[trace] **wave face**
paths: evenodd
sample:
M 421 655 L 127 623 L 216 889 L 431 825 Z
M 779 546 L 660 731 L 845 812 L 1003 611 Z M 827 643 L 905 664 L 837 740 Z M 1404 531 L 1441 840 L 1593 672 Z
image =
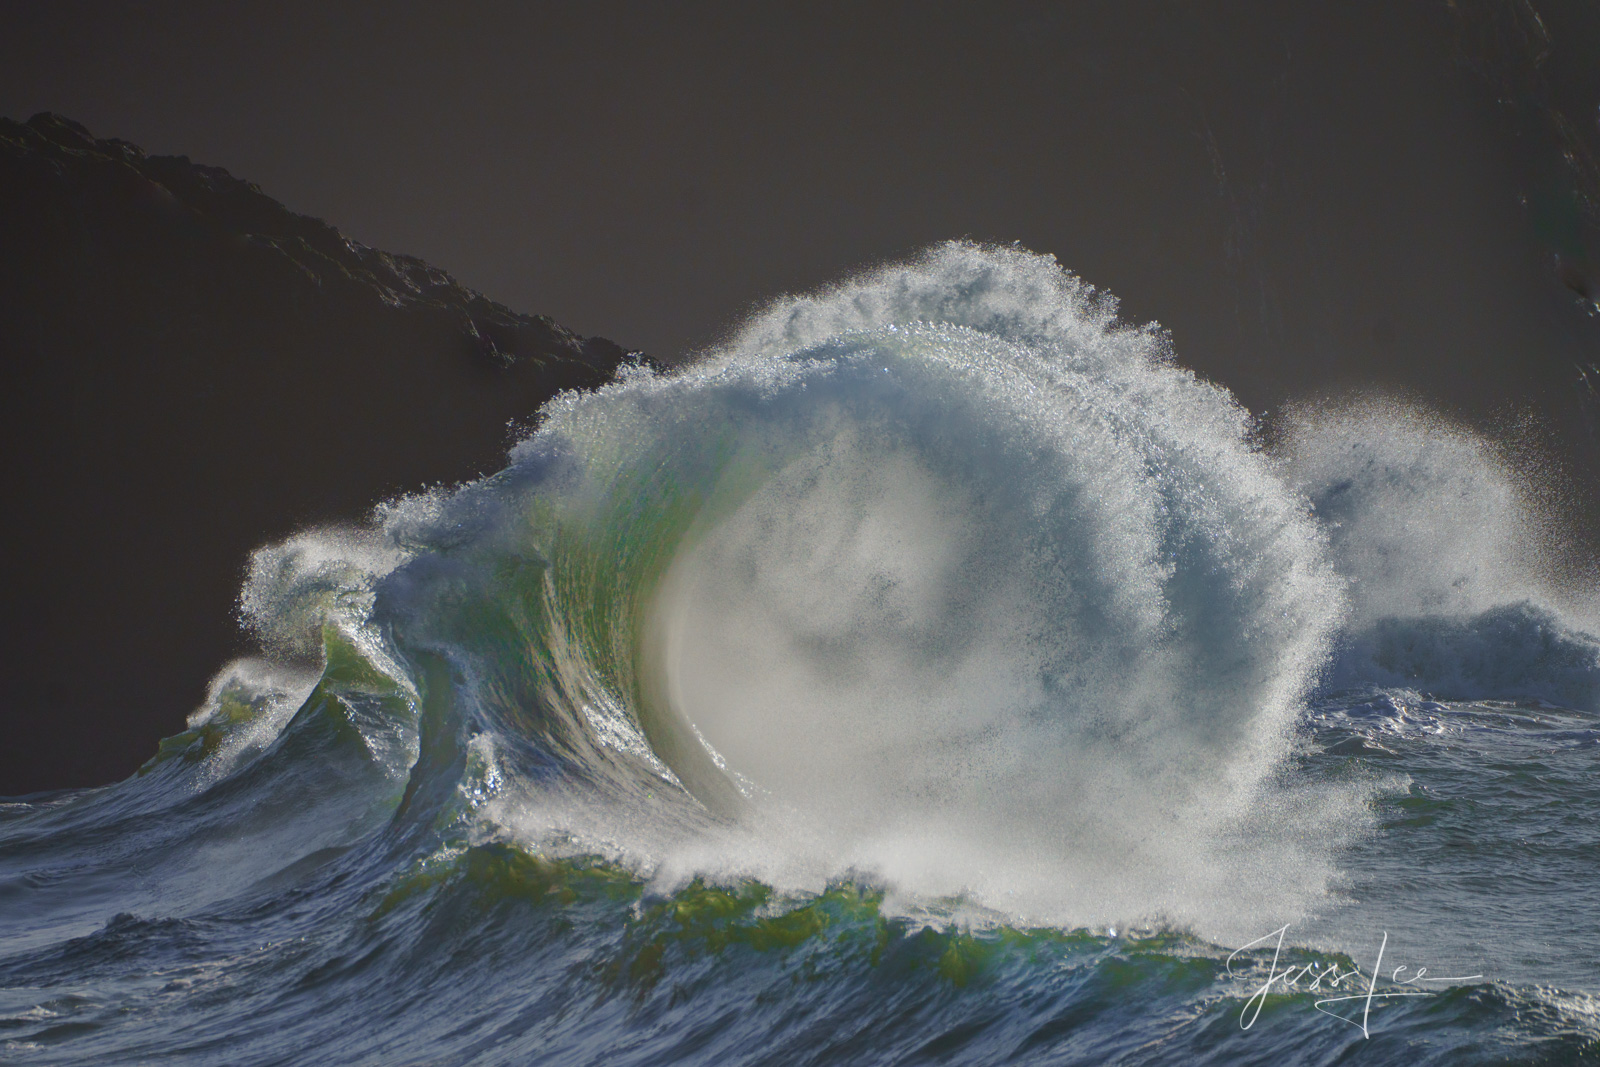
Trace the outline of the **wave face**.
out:
M 650 870 L 736 872 L 816 889 L 852 870 L 921 896 L 965 894 L 976 903 L 1048 920 L 1083 924 L 1159 914 L 1200 922 L 1251 841 L 1278 858 L 1253 889 L 1279 905 L 1320 890 L 1327 873 L 1302 846 L 1308 828 L 1263 797 L 1342 611 L 1342 592 L 1304 508 L 1249 440 L 1250 419 L 1228 394 L 1173 365 L 1158 332 L 1116 326 L 1113 303 L 1034 254 L 951 245 L 829 293 L 775 304 L 695 368 L 670 377 L 640 371 L 596 392 L 562 397 L 500 475 L 460 490 L 396 503 L 383 516 L 382 542 L 404 554 L 376 570 L 353 555 L 339 563 L 372 591 L 372 625 L 392 635 L 404 659 L 439 655 L 467 680 L 453 696 L 468 727 L 496 740 L 514 783 L 496 816 L 536 844 L 566 834 L 593 848 L 616 842 Z M 298 546 L 286 581 L 276 552 L 264 556 L 246 599 L 260 630 L 291 646 L 316 635 L 331 557 Z M 532 768 L 545 758 L 564 765 L 555 785 Z
M 1593 891 L 1543 898 L 1547 884 L 1594 885 L 1596 631 L 1522 546 L 1538 523 L 1489 445 L 1430 416 L 1397 406 L 1302 413 L 1271 453 L 1231 394 L 1176 365 L 1161 331 L 1119 324 L 1114 302 L 1031 252 L 952 243 L 813 295 L 776 301 L 693 366 L 669 375 L 635 367 L 598 391 L 560 395 L 495 476 L 390 502 L 364 527 L 310 531 L 256 553 L 240 603 L 264 655 L 227 666 L 199 711 L 136 777 L 109 789 L 0 803 L 0 1041 L 25 1062 L 359 1062 L 1139 1062 L 1338 1061 L 1369 1036 L 1353 1018 L 1316 1006 L 1327 988 L 1271 986 L 1279 958 L 1260 938 L 1287 923 L 1293 966 L 1350 971 L 1380 924 L 1452 979 L 1421 1000 L 1386 972 L 1383 1062 L 1483 1062 L 1593 1054 L 1599 973 L 1580 947 L 1529 954 L 1524 945 L 1600 917 Z M 1483 884 L 1498 893 L 1494 922 L 1468 922 Z M 1407 864 L 1420 857 L 1441 884 L 1419 887 Z M 1515 765 L 1485 788 L 1485 766 Z

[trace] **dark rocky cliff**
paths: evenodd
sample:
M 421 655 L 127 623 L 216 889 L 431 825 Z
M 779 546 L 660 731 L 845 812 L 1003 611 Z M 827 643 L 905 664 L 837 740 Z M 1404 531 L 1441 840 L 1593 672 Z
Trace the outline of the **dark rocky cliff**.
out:
M 629 354 L 608 340 L 578 337 L 544 317 L 515 314 L 418 259 L 362 247 L 322 221 L 293 213 L 247 182 L 181 157 L 147 156 L 127 142 L 99 139 L 66 118 L 45 114 L 21 124 L 0 119 L 0 359 L 3 363 L 4 518 L 0 795 L 109 781 L 133 771 L 199 702 L 208 676 L 245 647 L 233 619 L 235 595 L 250 549 L 309 523 L 355 519 L 384 496 L 435 482 L 462 480 L 498 466 L 509 438 L 508 421 L 527 419 L 556 390 L 603 383 Z

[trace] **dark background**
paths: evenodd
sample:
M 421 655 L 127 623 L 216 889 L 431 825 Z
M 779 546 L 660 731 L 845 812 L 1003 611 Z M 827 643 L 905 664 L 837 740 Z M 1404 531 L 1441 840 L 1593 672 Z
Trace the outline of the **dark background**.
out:
M 1531 412 L 1545 421 L 1578 498 L 1594 480 L 1593 408 L 1583 375 L 1600 359 L 1596 152 L 1600 136 L 1600 8 L 1584 0 L 1337 0 L 1068 0 L 1064 2 L 808 4 L 5 4 L 0 32 L 0 113 L 18 120 L 47 109 L 156 153 L 181 153 L 249 179 L 294 210 L 325 218 L 358 241 L 427 258 L 497 301 L 672 362 L 711 342 L 756 302 L 949 237 L 1023 243 L 1120 296 L 1125 316 L 1170 328 L 1180 360 L 1230 387 L 1256 411 L 1353 387 L 1403 389 L 1478 422 Z M 157 708 L 126 692 L 74 699 L 126 705 L 134 764 L 199 701 L 205 678 L 187 667 Z M 266 541 L 309 519 L 355 518 L 391 485 L 312 516 L 290 508 L 252 528 Z M 7 672 L 70 672 L 94 642 L 40 662 L 7 662 Z M 19 503 L 8 519 L 45 539 L 54 520 Z M 27 428 L 44 449 L 73 447 L 59 425 Z M 196 626 L 232 627 L 225 610 L 195 602 Z M 270 515 L 275 487 L 235 487 Z M 113 644 L 133 620 L 109 619 L 95 641 Z M 204 508 L 171 519 L 204 535 Z M 106 763 L 49 784 L 86 784 Z M 40 549 L 37 571 L 73 565 Z M 72 552 L 96 551 L 80 531 Z
M 0 43 L 0 112 L 18 119 L 47 108 L 154 152 L 182 153 L 248 178 L 293 209 L 325 218 L 360 241 L 421 256 L 503 303 L 667 357 L 710 340 L 754 300 L 835 279 L 843 270 L 953 236 L 1024 243 L 1121 296 L 1127 315 L 1168 325 L 1184 358 L 1256 398 L 1259 380 L 1392 377 L 1395 361 L 1453 368 L 1456 380 L 1559 337 L 1529 336 L 1527 306 L 1546 278 L 1531 274 L 1518 238 L 1535 228 L 1513 179 L 1527 156 L 1552 149 L 1507 135 L 1524 86 L 1500 86 L 1543 53 L 1574 90 L 1571 121 L 1594 137 L 1600 17 L 1591 3 L 1539 4 L 1549 43 L 1516 41 L 1514 16 L 1479 14 L 1439 0 L 1067 1 L 1054 3 L 689 4 L 14 4 Z M 1500 42 L 1460 47 L 1463 31 Z M 1533 8 L 1504 0 L 1488 12 Z M 1451 397 L 1457 380 L 1430 383 Z

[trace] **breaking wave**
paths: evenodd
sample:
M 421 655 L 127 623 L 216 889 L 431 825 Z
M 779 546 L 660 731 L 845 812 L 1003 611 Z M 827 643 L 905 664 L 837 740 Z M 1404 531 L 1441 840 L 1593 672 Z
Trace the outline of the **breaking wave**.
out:
M 1316 522 L 1253 438 L 1253 421 L 1228 393 L 1174 364 L 1161 332 L 1117 323 L 1114 302 L 1033 253 L 952 243 L 814 296 L 778 301 L 693 367 L 666 376 L 638 368 L 597 393 L 562 395 L 495 477 L 388 505 L 372 532 L 306 536 L 260 553 L 243 603 L 270 646 L 302 649 L 329 618 L 384 636 L 397 663 L 444 662 L 452 673 L 450 719 L 498 778 L 476 832 L 616 854 L 667 880 L 711 873 L 817 888 L 846 873 L 872 878 L 915 899 L 956 895 L 978 907 L 1073 924 L 1156 916 L 1199 924 L 1219 922 L 1245 898 L 1265 908 L 1297 907 L 1326 889 L 1333 846 L 1362 820 L 1362 790 L 1310 799 L 1282 779 L 1296 724 L 1344 616 L 1344 592 Z

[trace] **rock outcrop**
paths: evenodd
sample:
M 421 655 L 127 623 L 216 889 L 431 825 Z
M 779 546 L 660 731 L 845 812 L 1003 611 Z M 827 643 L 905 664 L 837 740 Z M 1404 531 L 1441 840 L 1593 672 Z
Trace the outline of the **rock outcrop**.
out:
M 149 156 L 123 141 L 98 139 L 74 122 L 46 113 L 21 124 L 0 119 L 0 358 L 3 362 L 5 544 L 3 574 L 4 691 L 0 695 L 0 795 L 106 782 L 132 771 L 200 700 L 208 676 L 245 646 L 232 618 L 238 585 L 250 549 L 307 524 L 358 519 L 374 502 L 400 491 L 468 478 L 498 466 L 515 422 L 528 419 L 558 389 L 595 387 L 633 356 L 608 340 L 580 337 L 541 316 L 516 315 L 420 260 L 364 247 L 319 220 L 293 213 L 247 182 L 182 157 Z

